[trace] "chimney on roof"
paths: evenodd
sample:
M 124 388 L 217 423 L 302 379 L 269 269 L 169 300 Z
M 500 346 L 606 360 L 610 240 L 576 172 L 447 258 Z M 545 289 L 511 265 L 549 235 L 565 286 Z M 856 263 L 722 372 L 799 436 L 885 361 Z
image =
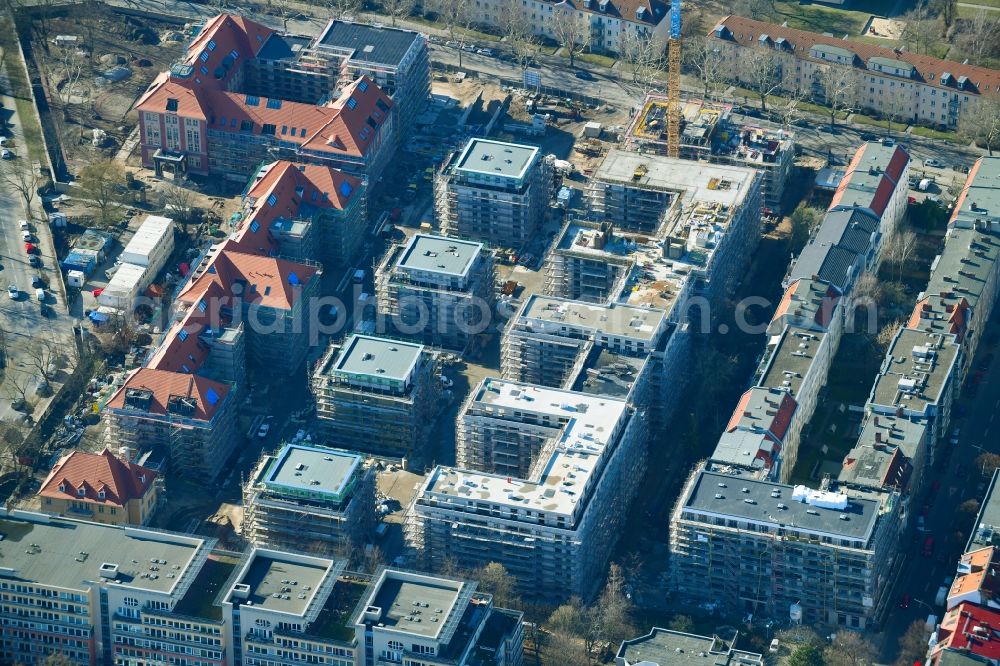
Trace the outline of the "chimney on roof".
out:
M 876 444 L 880 444 L 882 441 L 882 433 L 880 432 L 876 432 L 875 435 L 875 440 Z
M 874 425 L 876 428 L 879 427 L 880 423 L 879 424 L 879 419 L 878 415 L 875 415 L 874 418 Z

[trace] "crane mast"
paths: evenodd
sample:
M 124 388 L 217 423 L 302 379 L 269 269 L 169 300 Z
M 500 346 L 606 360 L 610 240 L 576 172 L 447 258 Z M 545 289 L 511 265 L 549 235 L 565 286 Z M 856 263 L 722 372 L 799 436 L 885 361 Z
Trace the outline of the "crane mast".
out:
M 675 158 L 679 157 L 680 143 L 680 127 L 681 49 L 681 0 L 671 0 L 670 17 L 670 30 L 668 44 L 668 79 L 667 83 L 668 103 L 668 156 Z

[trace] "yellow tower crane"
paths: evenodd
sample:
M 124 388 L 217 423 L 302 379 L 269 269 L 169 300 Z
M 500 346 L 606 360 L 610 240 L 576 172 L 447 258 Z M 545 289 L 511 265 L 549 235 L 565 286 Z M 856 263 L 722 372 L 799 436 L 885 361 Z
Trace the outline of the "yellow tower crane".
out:
M 675 158 L 679 157 L 680 145 L 680 122 L 681 108 L 680 103 L 681 89 L 681 0 L 671 0 L 670 19 L 670 28 L 668 46 L 668 79 L 667 83 L 668 103 L 668 126 L 667 130 L 668 146 L 668 156 Z

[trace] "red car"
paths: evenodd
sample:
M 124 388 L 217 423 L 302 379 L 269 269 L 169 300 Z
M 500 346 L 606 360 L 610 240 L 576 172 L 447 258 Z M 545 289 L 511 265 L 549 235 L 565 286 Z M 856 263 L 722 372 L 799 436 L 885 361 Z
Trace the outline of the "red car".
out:
M 923 546 L 922 555 L 925 557 L 930 557 L 933 555 L 934 545 L 934 541 L 933 537 L 927 537 L 924 542 Z
M 35 246 L 31 243 L 27 241 L 24 245 L 25 250 L 27 254 L 34 254 L 35 250 Z
M 906 593 L 903 593 L 900 599 L 899 606 L 902 609 L 906 609 L 909 607 L 911 599 L 910 595 Z

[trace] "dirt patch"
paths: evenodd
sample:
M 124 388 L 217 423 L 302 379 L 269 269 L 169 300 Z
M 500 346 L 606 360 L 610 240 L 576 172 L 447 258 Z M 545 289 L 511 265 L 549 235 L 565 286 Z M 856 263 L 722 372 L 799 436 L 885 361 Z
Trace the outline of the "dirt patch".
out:
M 159 72 L 167 69 L 182 56 L 189 35 L 187 30 L 171 24 L 148 19 L 140 20 L 116 13 L 106 5 L 69 7 L 63 15 L 33 22 L 32 52 L 42 79 L 51 114 L 70 172 L 75 172 L 94 160 L 114 156 L 136 124 L 138 118 L 132 106 Z
M 899 40 L 905 25 L 904 21 L 883 18 L 873 17 L 869 22 L 863 34 L 866 36 L 878 37 L 884 39 Z

